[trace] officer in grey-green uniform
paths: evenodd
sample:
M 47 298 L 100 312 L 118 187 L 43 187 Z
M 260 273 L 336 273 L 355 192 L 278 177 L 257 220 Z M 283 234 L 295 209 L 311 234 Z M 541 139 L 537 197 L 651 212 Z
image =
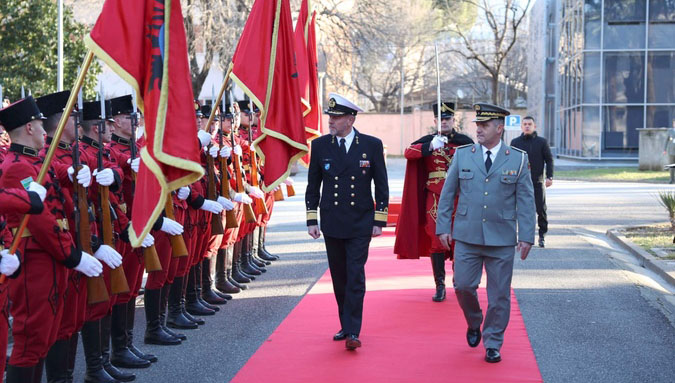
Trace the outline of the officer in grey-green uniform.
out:
M 527 155 L 524 151 L 508 146 L 501 139 L 504 128 L 504 118 L 511 113 L 500 107 L 488 104 L 475 104 L 477 132 L 477 143 L 458 147 L 451 165 L 439 200 L 436 232 L 441 243 L 449 250 L 451 241 L 455 239 L 454 289 L 468 324 L 467 341 L 472 348 L 478 346 L 482 336 L 486 353 L 485 360 L 492 363 L 501 361 L 500 349 L 510 314 L 510 290 L 514 258 L 514 245 L 521 253 L 521 259 L 525 259 L 534 241 L 535 225 L 535 205 L 533 187 Z M 476 292 L 481 279 L 482 268 L 485 266 L 487 277 L 488 308 L 484 319 Z M 453 203 L 458 193 L 459 197 L 452 228 Z

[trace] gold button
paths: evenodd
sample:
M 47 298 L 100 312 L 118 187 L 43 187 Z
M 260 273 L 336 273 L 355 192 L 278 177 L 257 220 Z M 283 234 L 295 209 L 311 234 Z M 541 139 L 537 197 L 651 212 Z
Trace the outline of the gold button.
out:
M 337 189 L 338 187 L 337 183 L 336 185 L 335 183 L 334 188 Z
M 338 201 L 336 201 L 335 200 L 334 205 L 338 205 Z
M 486 219 L 482 219 L 483 222 L 486 222 Z M 337 205 L 337 202 L 336 203 Z
M 338 179 L 337 175 L 334 179 L 337 181 Z
M 489 179 L 487 178 L 486 177 L 485 182 L 489 182 Z M 336 178 L 337 180 L 337 177 Z
M 488 195 L 488 192 L 485 192 L 484 195 Z M 337 186 L 337 185 L 336 184 L 336 186 Z
M 355 194 L 353 193 L 351 193 L 351 197 L 355 197 Z
M 350 204 L 353 206 L 355 205 L 355 202 L 352 201 Z
M 351 176 L 351 180 L 355 180 L 355 177 L 353 176 Z
M 338 193 L 334 193 L 334 197 L 338 197 Z
M 355 186 L 354 185 L 350 185 L 352 190 L 353 189 L 354 189 Z
M 487 209 L 487 205 L 484 205 L 484 209 Z M 337 197 L 337 194 L 336 195 Z

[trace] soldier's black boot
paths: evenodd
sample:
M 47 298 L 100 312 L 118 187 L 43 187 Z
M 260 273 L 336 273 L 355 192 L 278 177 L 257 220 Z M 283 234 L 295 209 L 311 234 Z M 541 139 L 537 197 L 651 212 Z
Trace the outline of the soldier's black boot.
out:
M 432 267 L 436 288 L 436 292 L 432 299 L 435 302 L 443 302 L 446 298 L 445 275 L 445 253 L 431 253 L 431 259 Z
M 194 316 L 187 311 L 186 306 L 186 296 L 189 278 L 190 277 L 189 272 L 183 279 L 183 290 L 181 300 L 181 306 L 183 315 L 190 321 L 200 326 L 206 324 L 205 320 L 199 317 Z
M 111 325 L 110 329 L 112 345 L 112 352 L 110 356 L 110 361 L 114 366 L 124 368 L 146 368 L 150 366 L 151 362 L 140 358 L 130 351 L 128 347 L 127 336 L 127 315 L 128 311 L 126 303 L 113 305 L 112 314 L 110 321 Z
M 263 273 L 267 271 L 265 268 L 266 264 L 271 264 L 271 262 L 266 262 L 261 260 L 257 258 L 257 242 L 255 239 L 255 229 L 254 232 L 249 234 L 247 252 L 249 256 L 249 260 L 251 265 Z
M 41 383 L 42 380 L 42 376 L 45 364 L 45 360 L 46 359 L 42 358 L 35 367 L 32 383 Z
M 68 338 L 63 340 L 57 340 L 50 348 L 45 360 L 45 365 L 47 380 L 48 383 L 68 383 L 68 367 L 69 365 L 68 360 L 70 343 Z
M 231 270 L 226 268 L 227 258 L 227 249 L 222 249 L 218 251 L 216 258 L 215 285 L 216 289 L 223 293 L 230 294 L 234 294 L 238 293 L 242 290 L 231 283 L 229 279 L 229 274 Z
M 258 276 L 262 274 L 262 271 L 255 266 L 253 264 L 251 259 L 250 244 L 248 240 L 248 236 L 244 239 L 242 247 L 241 264 L 241 270 L 247 274 L 254 276 Z
M 170 288 L 168 296 L 168 309 L 167 320 L 166 322 L 168 327 L 179 329 L 197 329 L 198 327 L 197 323 L 191 321 L 183 315 L 182 299 L 183 291 L 183 277 L 175 277 L 173 283 Z
M 218 306 L 210 304 L 203 299 L 203 291 L 202 287 L 203 277 L 203 271 L 202 273 L 203 267 L 202 268 L 203 262 L 198 262 L 194 268 L 194 277 L 196 293 L 196 297 L 201 305 L 216 312 L 217 312 L 221 309 Z
M 111 317 L 110 315 L 109 315 L 101 319 L 100 335 L 102 364 L 105 371 L 115 379 L 122 382 L 126 382 L 135 380 L 135 374 L 119 370 L 119 369 L 111 364 L 110 359 Z M 148 366 L 151 364 L 147 361 Z
M 205 316 L 215 315 L 215 310 L 212 310 L 202 305 L 198 298 L 198 296 L 195 272 L 196 267 L 194 265 L 190 270 L 188 274 L 188 278 L 186 294 L 186 302 L 185 307 L 187 312 L 192 315 Z
M 261 255 L 265 255 L 261 257 L 261 258 L 272 261 L 277 260 L 280 258 L 276 255 L 272 254 L 267 250 L 265 245 L 266 235 L 266 231 L 267 227 L 264 227 L 260 229 L 259 243 L 258 251 L 260 256 Z
M 144 298 L 145 302 L 146 322 L 146 328 L 144 340 L 145 344 L 168 345 L 177 345 L 181 344 L 181 340 L 165 332 L 160 325 L 160 319 L 159 315 L 160 309 L 160 301 L 161 289 L 146 289 Z
M 77 351 L 79 339 L 79 333 L 75 332 L 68 340 L 68 352 L 67 367 L 66 371 L 67 377 L 66 381 L 69 383 L 73 383 L 73 377 L 75 365 L 77 358 Z
M 84 323 L 81 331 L 81 335 L 86 365 L 86 371 L 84 379 L 84 383 L 118 383 L 119 381 L 109 375 L 103 367 L 101 348 L 100 320 L 88 321 Z
M 260 262 L 264 265 L 269 265 L 272 263 L 271 260 L 266 260 L 261 257 L 260 256 L 259 248 L 261 247 L 260 240 L 262 237 L 262 227 L 257 227 L 254 231 L 252 235 L 252 254 L 253 258 Z
M 172 285 L 167 283 L 161 288 L 159 317 L 160 325 L 165 332 L 169 334 L 182 341 L 188 339 L 185 335 L 181 333 L 175 332 L 169 328 L 166 324 L 166 315 L 168 303 L 168 298 Z
M 227 303 L 227 300 L 223 298 L 218 295 L 212 290 L 212 286 L 213 282 L 211 278 L 210 268 L 211 268 L 211 258 L 205 258 L 202 262 L 202 271 L 201 275 L 202 281 L 202 298 L 208 303 L 214 305 L 222 305 Z
M 133 333 L 135 317 L 136 308 L 135 303 L 135 299 L 131 299 L 127 304 L 127 323 L 126 327 L 127 337 L 127 346 L 132 353 L 138 357 L 149 362 L 154 363 L 158 361 L 158 359 L 156 355 L 149 353 L 145 353 L 138 349 L 133 343 Z
M 545 246 L 545 241 L 544 236 L 545 235 L 541 234 L 539 236 L 538 246 L 542 248 L 546 247 Z
M 12 364 L 7 364 L 6 371 L 6 383 L 23 383 L 28 382 L 32 383 L 34 378 L 35 372 L 37 366 L 21 367 L 10 365 Z

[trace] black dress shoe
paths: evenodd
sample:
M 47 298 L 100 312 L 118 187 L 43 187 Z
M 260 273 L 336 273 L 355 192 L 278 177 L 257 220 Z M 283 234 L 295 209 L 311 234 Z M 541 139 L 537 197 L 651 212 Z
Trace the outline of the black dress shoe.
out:
M 499 350 L 493 348 L 489 348 L 487 349 L 486 350 L 485 361 L 489 363 L 496 363 L 501 361 L 501 356 Z
M 339 341 L 344 340 L 348 337 L 347 336 L 343 331 L 341 328 L 333 337 L 334 342 L 335 341 Z
M 539 238 L 538 245 L 539 247 L 543 248 L 545 247 L 545 243 L 544 236 L 540 236 Z
M 466 336 L 468 344 L 471 347 L 476 347 L 480 344 L 481 338 L 481 333 L 480 329 L 473 329 L 469 328 L 467 331 L 467 335 Z
M 354 350 L 357 348 L 361 347 L 361 342 L 358 338 L 358 336 L 353 334 L 350 334 L 347 338 L 345 345 L 348 350 Z

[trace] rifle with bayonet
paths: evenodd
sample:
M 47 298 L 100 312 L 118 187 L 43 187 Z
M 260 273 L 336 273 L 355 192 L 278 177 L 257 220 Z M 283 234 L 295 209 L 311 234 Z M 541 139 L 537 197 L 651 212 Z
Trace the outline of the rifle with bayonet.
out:
M 254 142 L 252 126 L 253 124 L 254 108 L 252 100 L 249 102 L 251 113 L 251 118 L 249 119 L 248 132 L 249 140 L 250 144 L 249 148 L 250 152 L 251 181 L 251 185 L 260 189 L 258 168 L 256 151 L 253 146 L 253 140 Z M 262 199 L 257 199 L 254 201 L 257 215 L 266 215 L 268 212 L 268 210 L 265 202 L 264 195 Z
M 233 152 L 232 155 L 233 165 L 236 183 L 236 188 L 238 193 L 245 193 L 245 188 L 244 183 L 242 175 L 243 170 L 241 166 L 241 161 L 239 155 Z M 245 223 L 252 223 L 257 221 L 255 214 L 250 204 L 243 204 Z M 233 147 L 236 146 L 235 133 L 233 132 L 239 128 L 238 124 L 233 124 L 231 131 L 231 140 Z M 232 98 L 231 102 L 233 107 L 233 111 L 236 113 L 240 112 L 238 104 Z
M 227 158 L 220 157 L 221 187 L 221 196 L 229 198 L 231 193 L 230 186 L 230 178 L 228 172 Z M 221 110 L 221 114 L 219 122 L 220 126 L 218 134 L 219 147 L 222 150 L 224 146 L 224 140 L 223 121 L 225 117 L 226 110 L 225 101 L 225 97 L 222 97 Z M 226 211 L 226 229 L 235 228 L 239 227 L 234 209 Z M 234 125 L 234 121 L 232 121 L 232 126 Z
M 76 120 L 75 127 L 75 141 L 72 148 L 73 176 L 73 182 L 74 190 L 73 194 L 74 216 L 75 228 L 76 232 L 74 237 L 77 250 L 93 254 L 91 243 L 91 231 L 88 200 L 86 188 L 77 182 L 76 176 L 82 168 L 80 157 L 79 142 L 77 128 L 81 124 L 83 105 L 81 91 L 78 97 L 78 111 L 75 115 Z M 108 291 L 102 274 L 97 277 L 87 277 L 87 298 L 88 304 L 92 304 L 104 302 L 109 300 Z M 53 140 L 52 145 L 58 145 Z

